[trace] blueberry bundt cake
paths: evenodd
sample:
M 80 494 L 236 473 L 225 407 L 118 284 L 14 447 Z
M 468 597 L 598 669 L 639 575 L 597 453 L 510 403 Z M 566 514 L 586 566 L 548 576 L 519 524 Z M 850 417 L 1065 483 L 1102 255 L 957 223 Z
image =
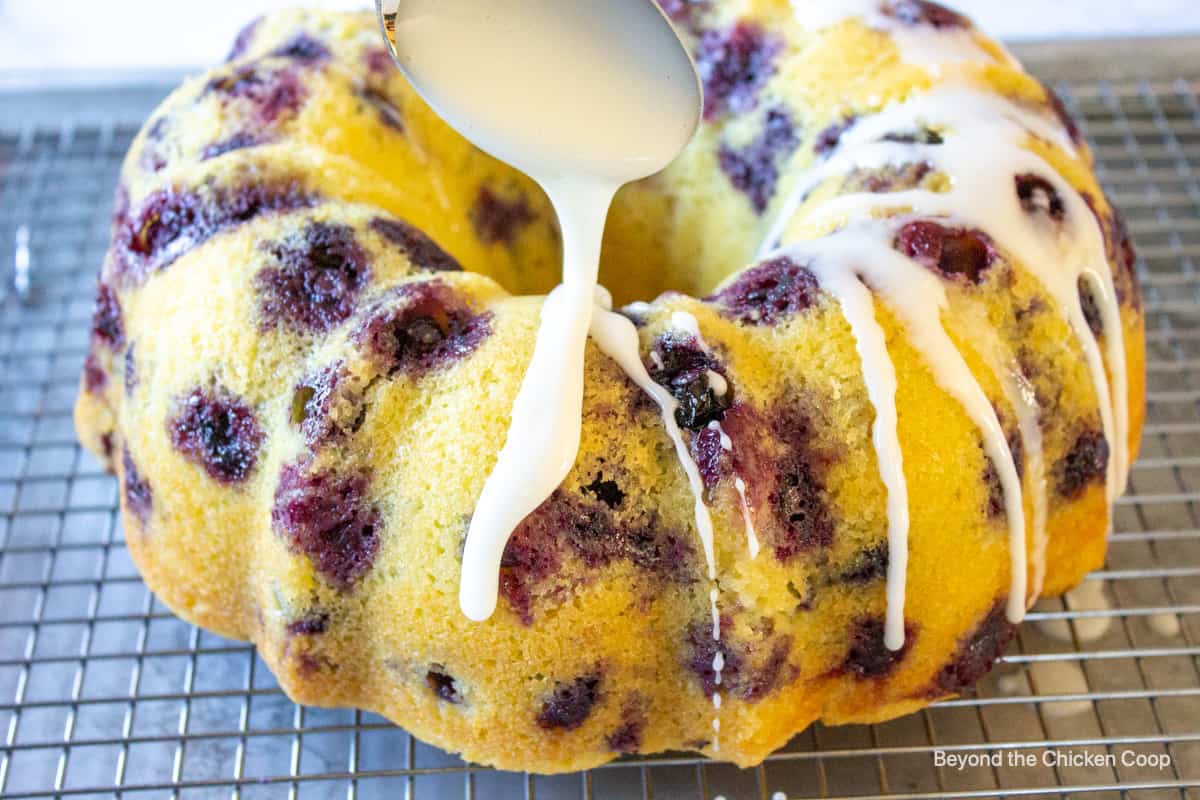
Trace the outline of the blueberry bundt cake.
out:
M 1144 332 L 1132 250 L 1121 219 L 1094 180 L 1088 148 L 1059 101 L 960 15 L 925 1 L 660 0 L 694 54 L 705 92 L 702 128 L 668 169 L 620 191 L 605 232 L 600 295 L 586 351 L 581 445 L 570 475 L 520 522 L 496 560 L 496 611 L 476 622 L 459 608 L 467 529 L 508 430 L 510 411 L 532 351 L 544 296 L 557 282 L 561 243 L 547 199 L 532 182 L 474 148 L 437 118 L 394 69 L 372 17 L 296 11 L 264 17 L 243 30 L 225 64 L 175 90 L 136 137 L 123 170 L 76 415 L 79 437 L 119 478 L 126 542 L 149 587 L 183 618 L 227 636 L 253 641 L 289 695 L 302 703 L 370 709 L 477 763 L 548 772 L 595 766 L 624 753 L 688 750 L 751 766 L 809 724 L 883 721 L 968 689 L 997 659 L 1029 603 L 1069 588 L 1103 561 L 1110 505 L 1126 480 L 1143 419 Z

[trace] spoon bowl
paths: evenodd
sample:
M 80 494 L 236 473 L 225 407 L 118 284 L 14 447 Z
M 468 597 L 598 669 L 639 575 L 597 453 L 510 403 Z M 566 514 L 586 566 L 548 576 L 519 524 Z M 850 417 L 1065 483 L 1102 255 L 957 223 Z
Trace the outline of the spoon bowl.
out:
M 566 174 L 618 185 L 658 172 L 674 159 L 695 132 L 701 114 L 701 89 L 692 60 L 663 13 L 652 0 L 456 0 L 377 0 L 377 8 L 389 50 L 412 85 L 444 120 L 480 148 L 547 184 Z
M 692 137 L 701 116 L 701 88 L 692 60 L 659 7 L 647 0 L 376 0 L 385 40 L 407 79 L 442 118 L 477 146 L 528 174 L 546 190 L 558 216 L 562 235 L 563 282 L 543 300 L 534 351 L 512 407 L 508 434 L 473 512 L 463 550 L 460 605 L 467 618 L 483 622 L 495 611 L 502 554 L 512 531 L 560 485 L 574 464 L 580 446 L 585 347 L 595 318 L 611 323 L 597 332 L 604 340 L 620 339 L 622 362 L 640 364 L 636 333 L 628 320 L 607 310 L 597 277 L 604 223 L 613 196 L 622 184 L 653 174 L 668 165 Z M 615 325 L 624 325 L 618 337 L 604 335 Z

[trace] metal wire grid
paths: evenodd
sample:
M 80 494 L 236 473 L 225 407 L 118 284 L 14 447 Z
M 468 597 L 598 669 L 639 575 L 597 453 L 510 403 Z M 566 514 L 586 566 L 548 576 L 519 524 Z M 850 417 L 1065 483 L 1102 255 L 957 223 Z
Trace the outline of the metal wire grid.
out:
M 474 768 L 368 713 L 298 707 L 288 701 L 251 647 L 203 632 L 176 619 L 143 586 L 128 556 L 118 521 L 115 483 L 75 444 L 70 413 L 86 342 L 95 269 L 106 243 L 110 198 L 120 159 L 137 126 L 131 119 L 96 127 L 0 129 L 0 269 L 7 270 L 19 225 L 32 230 L 33 294 L 22 300 L 9 288 L 0 308 L 0 789 L 2 797 L 363 797 L 687 798 L 856 797 L 1073 797 L 1200 798 L 1200 313 L 1200 80 L 1167 83 L 1106 83 L 1060 87 L 1095 146 L 1102 180 L 1128 218 L 1139 247 L 1148 331 L 1149 414 L 1142 457 L 1116 515 L 1109 562 L 1090 580 L 1104 581 L 1112 609 L 1072 610 L 1059 601 L 1031 616 L 1042 625 L 1065 620 L 1075 636 L 1071 645 L 1048 638 L 1036 624 L 1024 626 L 1010 653 L 977 693 L 881 726 L 810 729 L 756 770 L 742 771 L 685 757 L 630 759 L 578 776 L 538 777 Z M 1045 754 L 1169 754 L 1169 767 L 1045 764 Z M 1000 757 L 1003 762 L 962 769 L 934 766 L 935 752 Z M 1045 685 L 1052 670 L 1080 668 L 1077 687 L 1064 690 Z M 1080 632 L 1100 618 L 1112 621 L 1105 635 L 1091 641 Z M 1010 764 L 1010 754 L 1033 755 L 1033 764 Z M 1179 634 L 1163 635 L 1173 621 Z

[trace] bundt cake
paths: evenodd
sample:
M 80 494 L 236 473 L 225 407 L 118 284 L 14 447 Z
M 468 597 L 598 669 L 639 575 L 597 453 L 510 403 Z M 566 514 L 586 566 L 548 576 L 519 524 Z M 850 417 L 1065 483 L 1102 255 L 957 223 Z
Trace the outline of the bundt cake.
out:
M 623 754 L 686 750 L 752 766 L 809 724 L 883 721 L 968 689 L 997 659 L 1029 603 L 1070 588 L 1103 562 L 1111 503 L 1125 482 L 1143 421 L 1144 327 L 1129 235 L 1092 174 L 1090 152 L 1059 100 L 960 15 L 924 0 L 660 0 L 693 52 L 705 92 L 702 128 L 668 169 L 619 192 L 605 232 L 600 296 L 586 352 L 581 448 L 569 477 L 515 528 L 498 562 L 498 607 L 484 622 L 467 618 L 459 604 L 465 534 L 508 427 L 546 294 L 559 279 L 559 236 L 547 199 L 531 181 L 473 147 L 434 116 L 394 68 L 372 16 L 297 11 L 267 15 L 242 31 L 226 63 L 176 89 L 136 136 L 122 172 L 75 418 L 81 441 L 119 477 L 126 545 L 150 588 L 187 621 L 253 643 L 295 701 L 375 710 L 427 741 L 482 764 L 549 772 L 587 768 Z

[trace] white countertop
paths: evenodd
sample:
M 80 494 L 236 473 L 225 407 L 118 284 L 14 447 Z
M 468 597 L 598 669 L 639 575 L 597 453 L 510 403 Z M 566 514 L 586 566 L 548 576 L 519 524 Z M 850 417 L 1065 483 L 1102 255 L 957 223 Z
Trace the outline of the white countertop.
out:
M 128 71 L 192 69 L 222 59 L 237 29 L 247 20 L 264 10 L 289 6 L 306 0 L 205 0 L 201 3 L 160 0 L 0 0 L 0 72 L 90 71 L 97 76 Z M 1200 33 L 1200 0 L 1050 0 L 951 0 L 947 3 L 971 15 L 984 30 L 1007 41 L 1069 37 L 1125 36 Z M 335 8 L 369 8 L 372 3 L 362 0 L 307 0 L 307 4 Z M 61 15 L 64 8 L 74 15 L 69 26 L 62 26 L 51 12 Z

